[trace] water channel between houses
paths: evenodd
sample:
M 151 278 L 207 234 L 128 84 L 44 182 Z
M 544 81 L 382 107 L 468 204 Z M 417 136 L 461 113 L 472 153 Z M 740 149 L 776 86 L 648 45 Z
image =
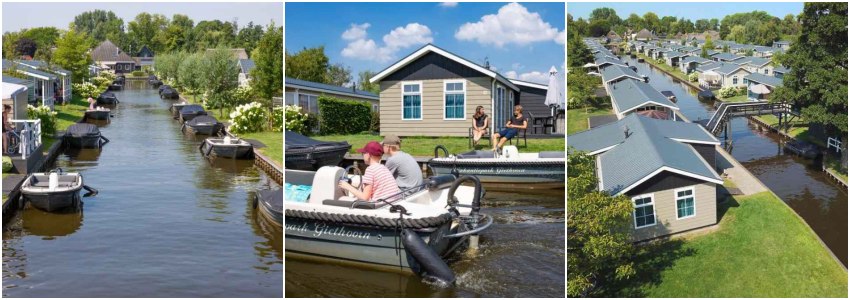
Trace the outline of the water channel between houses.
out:
M 565 206 L 563 190 L 544 195 L 523 193 L 492 192 L 488 191 L 483 202 L 482 212 L 494 216 L 494 224 L 481 234 L 480 247 L 476 252 L 468 252 L 463 248 L 450 256 L 448 263 L 457 276 L 457 284 L 450 288 L 438 288 L 425 283 L 417 276 L 391 272 L 286 258 L 286 297 L 562 297 L 565 293 L 564 271 L 565 259 Z
M 55 167 L 82 174 L 86 184 L 100 190 L 98 195 L 83 199 L 84 205 L 81 213 L 51 214 L 30 207 L 23 210 L 3 228 L 3 297 L 282 297 L 283 241 L 282 231 L 257 214 L 252 205 L 254 191 L 276 185 L 249 160 L 219 160 L 212 163 L 202 158 L 197 148 L 202 138 L 181 133 L 180 124 L 172 118 L 167 108 L 172 101 L 160 100 L 156 90 L 143 81 L 127 80 L 126 90 L 115 92 L 121 102 L 112 112 L 112 123 L 100 125 L 101 133 L 111 141 L 101 150 L 67 150 L 58 157 Z
M 734 146 L 730 153 L 737 160 L 800 215 L 813 229 L 845 266 L 847 266 L 848 221 L 847 206 L 848 196 L 846 190 L 832 183 L 816 162 L 785 153 L 782 144 L 784 137 L 778 134 L 759 131 L 757 126 L 743 117 L 732 118 L 730 135 Z M 622 60 L 632 66 L 636 66 L 638 74 L 649 76 L 649 83 L 659 91 L 671 91 L 677 96 L 677 104 L 684 115 L 692 121 L 710 118 L 714 111 L 713 103 L 699 101 L 696 96 L 696 90 L 645 63 L 640 63 L 628 56 L 622 56 Z

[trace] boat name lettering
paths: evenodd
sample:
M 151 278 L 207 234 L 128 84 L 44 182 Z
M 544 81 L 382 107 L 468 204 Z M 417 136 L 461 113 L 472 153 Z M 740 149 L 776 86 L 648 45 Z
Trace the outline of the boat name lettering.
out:
M 321 223 L 316 222 L 310 223 L 305 222 L 301 224 L 286 224 L 286 230 L 302 233 L 312 232 L 312 237 L 318 237 L 325 235 L 344 237 L 363 239 L 371 239 L 371 233 L 352 230 L 347 229 L 345 226 L 330 226 L 323 222 Z
M 462 174 L 492 174 L 513 173 L 517 173 L 521 174 L 527 172 L 527 170 L 520 169 L 506 168 L 458 168 L 458 172 Z

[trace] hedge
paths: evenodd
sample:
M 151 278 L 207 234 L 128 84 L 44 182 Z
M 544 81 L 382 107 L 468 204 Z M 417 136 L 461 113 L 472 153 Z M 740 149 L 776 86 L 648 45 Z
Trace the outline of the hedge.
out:
M 322 95 L 318 99 L 319 111 L 320 113 L 319 118 L 321 134 L 325 135 L 336 134 L 353 134 L 370 130 L 371 116 L 371 108 L 369 104 L 361 101 L 345 100 L 335 98 Z

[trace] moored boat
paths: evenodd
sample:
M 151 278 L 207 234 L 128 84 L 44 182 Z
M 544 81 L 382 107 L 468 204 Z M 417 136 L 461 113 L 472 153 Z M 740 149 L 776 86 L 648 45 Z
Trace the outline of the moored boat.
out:
M 169 88 L 165 88 L 167 89 L 162 89 L 160 93 L 160 97 L 163 99 L 179 99 L 179 93 L 175 90 L 177 89 Z
M 285 165 L 287 169 L 304 170 L 310 170 L 314 171 L 324 166 L 338 166 L 346 154 L 352 146 L 346 142 L 334 142 L 318 141 L 291 131 L 286 131 L 285 148 Z
M 88 110 L 85 112 L 85 116 L 87 119 L 98 120 L 109 120 L 109 118 L 111 110 L 108 108 L 100 107 L 95 108 L 97 109 L 92 110 Z
M 250 158 L 253 153 L 253 146 L 248 142 L 242 139 L 226 136 L 223 138 L 206 138 L 199 147 L 200 150 L 204 156 L 209 157 L 211 156 L 227 158 Z
M 25 200 L 36 208 L 50 212 L 78 206 L 80 202 L 80 197 L 79 193 L 83 186 L 83 179 L 81 174 L 77 173 L 65 173 L 60 170 L 52 171 L 48 173 L 34 173 L 27 177 L 21 186 L 21 193 Z
M 65 133 L 63 140 L 69 144 L 72 148 L 99 148 L 109 140 L 102 136 L 97 126 L 93 124 L 85 123 L 77 123 L 68 127 Z
M 172 116 L 176 118 L 179 117 L 180 110 L 184 107 L 188 105 L 192 105 L 190 103 L 182 102 L 183 103 L 178 103 L 172 104 L 169 108 L 169 110 L 172 112 Z
M 283 191 L 280 189 L 257 190 L 255 199 L 257 206 L 257 208 L 260 214 L 278 226 L 282 226 L 283 218 Z
M 191 120 L 197 116 L 206 115 L 207 113 L 202 106 L 194 104 L 189 104 L 191 105 L 186 105 L 180 108 L 179 115 L 179 119 L 181 123 L 184 123 Z
M 119 103 L 119 101 L 113 92 L 103 92 L 98 96 L 96 100 L 98 105 L 113 105 Z
M 452 175 L 435 176 L 426 179 L 424 185 L 372 202 L 360 201 L 344 193 L 337 185 L 340 180 L 360 182 L 359 176 L 347 175 L 344 169 L 334 166 L 325 166 L 316 171 L 286 170 L 285 182 L 291 190 L 307 187 L 298 193 L 287 193 L 287 199 L 284 203 L 285 213 L 285 248 L 287 257 L 326 259 L 345 263 L 407 271 L 449 283 L 455 281 L 455 275 L 443 259 L 468 240 L 477 243 L 477 237 L 469 238 L 488 228 L 492 222 L 492 218 L 479 212 L 483 191 L 480 184 L 474 176 L 465 176 L 458 179 Z M 460 185 L 466 182 L 472 182 L 473 187 Z
M 223 124 L 219 122 L 216 118 L 208 115 L 201 115 L 191 119 L 190 121 L 186 121 L 183 126 L 182 129 L 186 130 L 188 128 L 191 132 L 196 134 L 215 135 L 220 132 L 223 128 Z
M 452 174 L 461 175 L 475 175 L 489 188 L 513 188 L 520 187 L 532 189 L 540 189 L 561 188 L 565 187 L 565 152 L 553 151 L 534 153 L 519 153 L 515 146 L 504 146 L 501 154 L 497 154 L 492 151 L 476 150 L 461 154 L 453 155 L 448 155 L 448 151 L 443 146 L 438 146 L 435 150 L 435 158 L 429 160 L 428 165 L 436 175 Z M 443 149 L 444 157 L 438 157 L 439 149 Z

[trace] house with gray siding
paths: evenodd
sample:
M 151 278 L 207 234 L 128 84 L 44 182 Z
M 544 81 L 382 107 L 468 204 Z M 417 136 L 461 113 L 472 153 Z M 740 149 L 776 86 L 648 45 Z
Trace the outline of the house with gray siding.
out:
M 715 147 L 721 143 L 700 125 L 693 123 L 660 120 L 633 114 L 620 120 L 568 136 L 571 146 L 576 151 L 582 151 L 595 157 L 599 190 L 614 195 L 624 195 L 632 200 L 633 206 L 631 234 L 633 241 L 642 241 L 670 235 L 717 224 L 717 186 L 724 182 L 716 171 Z
M 618 119 L 622 119 L 631 114 L 640 114 L 649 116 L 655 118 L 676 120 L 676 116 L 675 111 L 679 110 L 678 106 L 646 82 L 629 78 L 624 80 L 614 82 L 605 85 L 605 89 L 610 97 L 614 112 Z
M 345 87 L 285 77 L 284 87 L 285 101 L 285 105 L 294 105 L 300 107 L 303 112 L 317 114 L 320 112 L 318 106 L 318 98 L 323 95 L 345 100 L 351 100 L 364 102 L 369 104 L 373 111 L 378 111 L 379 107 L 378 103 L 379 99 L 378 95 L 367 91 L 359 90 L 353 87 Z
M 59 84 L 59 77 L 55 74 L 21 65 L 15 62 L 4 59 L 2 61 L 2 68 L 4 72 L 13 73 L 20 78 L 24 78 L 33 82 L 34 83 L 33 94 L 34 98 L 29 103 L 35 106 L 39 105 L 47 106 L 53 109 L 56 98 L 56 88 Z
M 747 93 L 749 101 L 757 101 L 768 100 L 775 89 L 776 88 L 782 86 L 784 79 L 771 76 L 758 73 L 752 73 L 744 77 L 744 83 L 747 87 Z M 770 92 L 765 94 L 760 94 L 753 92 L 755 85 L 764 85 Z
M 688 74 L 696 70 L 700 65 L 708 63 L 713 61 L 697 56 L 689 56 L 682 59 L 679 65 L 679 68 L 683 73 Z
M 39 60 L 15 60 L 14 62 L 19 64 L 21 66 L 54 74 L 58 77 L 58 81 L 53 83 L 56 85 L 54 87 L 55 99 L 60 102 L 66 101 L 70 101 L 72 94 L 72 72 L 54 65 L 50 65 L 43 61 Z
M 491 132 L 500 130 L 512 115 L 514 105 L 535 102 L 539 97 L 539 93 L 529 92 L 528 88 L 542 90 L 546 85 L 541 84 L 533 86 L 509 79 L 486 66 L 480 65 L 429 43 L 375 75 L 369 81 L 380 84 L 380 118 L 382 135 L 393 134 L 400 136 L 468 136 L 474 111 L 477 106 L 482 106 L 491 119 L 489 128 Z M 608 64 L 608 58 L 603 58 L 599 63 Z

